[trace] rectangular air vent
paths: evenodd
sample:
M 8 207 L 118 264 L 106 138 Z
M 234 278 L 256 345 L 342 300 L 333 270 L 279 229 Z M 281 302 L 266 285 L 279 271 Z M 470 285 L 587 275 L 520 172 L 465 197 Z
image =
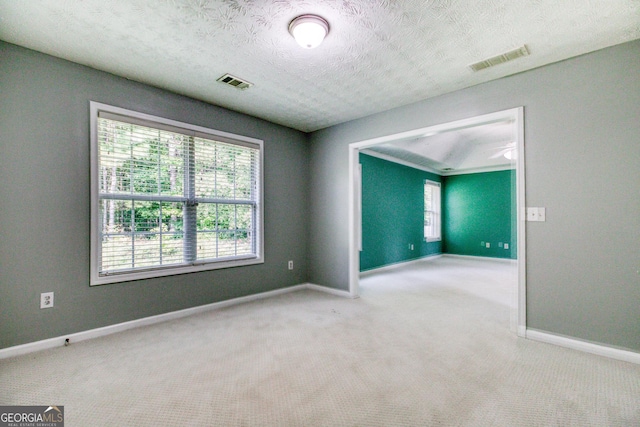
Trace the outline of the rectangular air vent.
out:
M 469 67 L 474 71 L 479 71 L 483 69 L 487 68 L 510 61 L 521 57 L 529 55 L 528 48 L 524 45 L 518 48 L 507 52 L 484 60 L 470 65 Z
M 246 89 L 252 86 L 253 84 L 249 82 L 236 77 L 229 74 L 226 74 L 217 79 L 218 82 L 221 82 L 242 90 Z

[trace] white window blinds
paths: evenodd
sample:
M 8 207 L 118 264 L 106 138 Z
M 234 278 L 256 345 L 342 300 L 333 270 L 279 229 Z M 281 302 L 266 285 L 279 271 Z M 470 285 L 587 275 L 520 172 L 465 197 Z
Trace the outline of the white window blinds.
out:
M 152 274 L 145 277 L 186 272 L 167 269 L 224 262 L 227 267 L 234 261 L 260 258 L 261 210 L 261 144 L 205 133 L 201 128 L 189 129 L 187 124 L 171 124 L 99 110 L 96 113 L 94 175 L 97 185 L 97 219 L 95 272 L 98 279 L 114 275 L 125 275 L 136 272 L 165 270 L 163 274 Z

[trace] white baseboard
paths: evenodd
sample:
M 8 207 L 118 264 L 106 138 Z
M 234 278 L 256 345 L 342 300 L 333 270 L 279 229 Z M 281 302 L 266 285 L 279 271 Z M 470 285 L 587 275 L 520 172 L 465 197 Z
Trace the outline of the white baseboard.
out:
M 359 297 L 357 295 L 353 295 L 348 291 L 336 289 L 309 283 L 300 286 L 304 286 L 308 289 L 327 293 L 338 296 L 345 297 L 354 299 Z
M 445 257 L 454 258 L 469 259 L 478 260 L 503 262 L 516 264 L 518 260 L 517 259 L 505 258 L 482 256 L 463 255 L 443 253 L 442 256 Z
M 529 339 L 556 345 L 572 349 L 602 356 L 636 364 L 640 364 L 640 353 L 624 350 L 565 337 L 530 329 L 526 329 L 526 338 Z
M 347 291 L 308 283 L 302 284 L 204 305 L 152 316 L 112 325 L 11 347 L 0 349 L 0 359 L 4 359 L 47 349 L 63 346 L 67 339 L 72 343 L 78 342 L 136 328 L 181 318 L 200 313 L 258 300 L 305 289 L 323 292 L 342 297 L 351 298 L 358 298 Z M 518 329 L 518 335 L 533 340 L 560 346 L 636 364 L 640 364 L 640 353 L 600 345 L 530 329 L 522 330 Z M 423 259 L 408 261 L 414 263 Z
M 361 277 L 367 276 L 367 275 L 381 272 L 417 263 L 424 261 L 437 259 L 444 255 L 442 254 L 432 254 L 434 255 L 429 255 L 419 258 L 409 260 L 405 261 L 401 261 L 372 269 L 363 271 L 359 273 Z
M 517 336 L 522 338 L 526 338 L 526 334 L 527 330 L 525 326 L 519 325 L 517 327 Z
M 288 287 L 213 303 L 152 316 L 80 332 L 11 347 L 0 349 L 0 359 L 8 358 L 65 345 L 67 338 L 70 343 L 74 343 L 136 328 L 181 318 L 200 313 L 258 300 L 305 289 L 325 292 L 344 297 L 352 297 L 349 292 L 317 285 L 308 283 Z

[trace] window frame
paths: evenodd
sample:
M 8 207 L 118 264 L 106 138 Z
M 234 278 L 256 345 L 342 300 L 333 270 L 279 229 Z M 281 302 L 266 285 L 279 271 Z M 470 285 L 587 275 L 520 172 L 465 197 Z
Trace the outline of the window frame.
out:
M 433 187 L 438 189 L 437 201 L 437 205 L 436 209 L 428 210 L 426 204 L 424 207 L 424 212 L 425 216 L 428 211 L 433 212 L 433 216 L 435 225 L 432 227 L 437 234 L 435 235 L 427 235 L 427 227 L 428 226 L 424 225 L 424 240 L 427 242 L 436 242 L 442 240 L 442 188 L 440 182 L 433 181 L 426 179 L 424 180 L 423 195 L 424 200 L 424 193 L 426 190 L 427 186 Z
M 91 219 L 90 286 L 123 282 L 226 268 L 259 264 L 264 263 L 264 142 L 258 139 L 216 130 L 200 126 L 122 108 L 90 100 L 90 139 Z M 184 133 L 241 146 L 251 146 L 259 149 L 257 179 L 257 191 L 255 227 L 255 254 L 217 259 L 197 260 L 187 264 L 183 263 L 163 266 L 155 266 L 144 269 L 133 269 L 103 274 L 99 270 L 99 262 L 101 254 L 100 182 L 100 167 L 98 131 L 98 120 L 100 113 L 110 116 L 119 116 L 128 118 L 131 123 L 151 127 L 156 124 L 158 129 L 178 130 Z

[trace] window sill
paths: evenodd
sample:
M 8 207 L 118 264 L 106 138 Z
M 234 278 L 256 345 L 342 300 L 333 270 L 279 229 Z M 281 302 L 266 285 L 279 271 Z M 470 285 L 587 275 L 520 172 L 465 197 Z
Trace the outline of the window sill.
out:
M 252 257 L 250 258 L 236 258 L 223 261 L 210 262 L 206 263 L 197 263 L 190 265 L 160 268 L 119 273 L 115 273 L 99 275 L 94 275 L 91 277 L 90 286 L 93 286 L 125 282 L 177 275 L 227 268 L 246 266 L 265 263 L 263 257 Z

